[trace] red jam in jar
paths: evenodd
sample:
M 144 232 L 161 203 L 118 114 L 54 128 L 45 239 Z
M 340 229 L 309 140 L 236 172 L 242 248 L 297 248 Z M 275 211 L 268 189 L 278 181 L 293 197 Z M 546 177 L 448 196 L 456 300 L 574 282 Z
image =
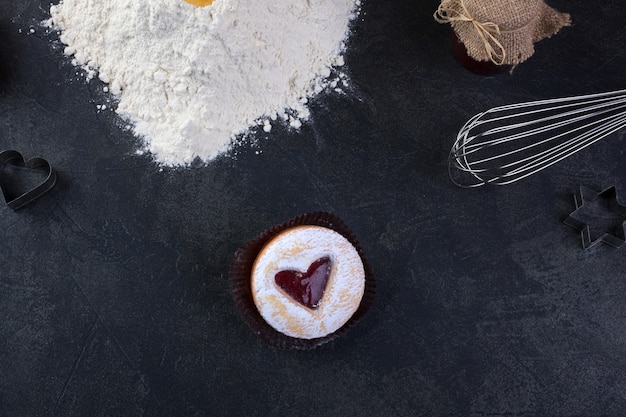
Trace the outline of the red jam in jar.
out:
M 455 32 L 451 31 L 452 50 L 455 58 L 467 69 L 477 74 L 484 75 L 495 75 L 507 71 L 510 67 L 510 65 L 498 65 L 490 61 L 478 61 L 469 56 L 465 46 L 459 39 Z

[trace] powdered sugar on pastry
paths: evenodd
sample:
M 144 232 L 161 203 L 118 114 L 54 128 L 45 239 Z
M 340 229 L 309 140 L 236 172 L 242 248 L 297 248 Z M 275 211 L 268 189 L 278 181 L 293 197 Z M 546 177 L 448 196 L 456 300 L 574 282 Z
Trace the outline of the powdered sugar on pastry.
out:
M 359 307 L 365 288 L 365 273 L 362 260 L 354 246 L 342 235 L 330 229 L 318 226 L 298 226 L 283 232 L 268 242 L 258 255 L 252 270 L 251 285 L 254 301 L 262 317 L 275 329 L 291 337 L 310 339 L 327 336 L 340 328 L 352 317 Z M 293 299 L 276 284 L 275 277 L 278 272 L 286 270 L 306 271 L 314 261 L 326 256 L 331 259 L 331 272 L 318 309 L 307 308 Z

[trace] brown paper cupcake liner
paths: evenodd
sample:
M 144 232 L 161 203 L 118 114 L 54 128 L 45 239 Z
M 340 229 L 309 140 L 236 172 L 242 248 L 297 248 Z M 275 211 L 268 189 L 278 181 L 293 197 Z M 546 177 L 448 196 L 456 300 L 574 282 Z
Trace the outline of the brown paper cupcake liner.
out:
M 341 219 L 331 213 L 323 212 L 312 212 L 297 216 L 285 222 L 268 229 L 238 249 L 235 254 L 230 271 L 230 285 L 233 298 L 244 320 L 257 336 L 265 342 L 276 348 L 286 350 L 308 350 L 324 344 L 342 335 L 362 318 L 372 304 L 375 294 L 375 280 L 369 263 L 363 252 L 362 248 L 354 234 Z M 354 246 L 362 260 L 365 274 L 365 285 L 364 294 L 358 309 L 345 325 L 336 331 L 324 337 L 312 339 L 305 339 L 290 337 L 276 330 L 267 323 L 262 317 L 255 306 L 251 290 L 250 279 L 254 262 L 258 254 L 268 241 L 279 233 L 287 229 L 303 225 L 312 225 L 319 226 L 334 230 L 342 235 Z

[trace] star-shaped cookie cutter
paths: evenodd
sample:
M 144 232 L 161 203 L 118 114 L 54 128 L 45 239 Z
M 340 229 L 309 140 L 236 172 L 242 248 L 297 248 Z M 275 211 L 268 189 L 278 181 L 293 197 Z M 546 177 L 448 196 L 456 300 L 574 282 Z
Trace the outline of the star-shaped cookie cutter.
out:
M 624 224 L 626 221 L 626 207 L 618 203 L 616 186 L 612 186 L 600 192 L 597 192 L 587 187 L 581 186 L 579 192 L 574 196 L 576 208 L 564 221 L 564 223 L 580 231 L 581 235 L 583 248 L 587 249 L 601 242 L 617 248 L 623 245 L 626 240 L 624 229 Z M 597 238 L 592 239 L 589 224 L 576 218 L 577 214 L 586 208 L 584 201 L 593 202 L 599 199 L 605 199 L 608 203 L 606 207 L 607 211 L 616 215 L 623 219 L 620 226 L 611 231 L 607 231 Z

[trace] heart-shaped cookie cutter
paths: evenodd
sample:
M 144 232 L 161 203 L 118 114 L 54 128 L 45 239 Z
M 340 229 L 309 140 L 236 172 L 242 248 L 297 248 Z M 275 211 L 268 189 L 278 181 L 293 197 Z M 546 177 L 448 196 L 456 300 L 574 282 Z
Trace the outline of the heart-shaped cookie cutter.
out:
M 24 167 L 31 170 L 45 171 L 47 174 L 46 178 L 38 185 L 16 196 L 4 188 L 1 189 L 7 206 L 12 209 L 16 210 L 33 201 L 45 194 L 54 187 L 57 179 L 56 173 L 47 160 L 37 157 L 26 160 L 20 152 L 13 150 L 0 151 L 0 169 L 8 164 L 18 167 Z

